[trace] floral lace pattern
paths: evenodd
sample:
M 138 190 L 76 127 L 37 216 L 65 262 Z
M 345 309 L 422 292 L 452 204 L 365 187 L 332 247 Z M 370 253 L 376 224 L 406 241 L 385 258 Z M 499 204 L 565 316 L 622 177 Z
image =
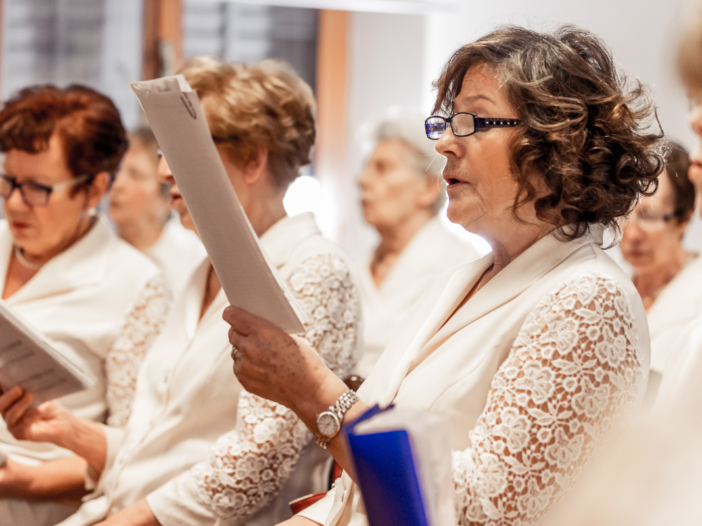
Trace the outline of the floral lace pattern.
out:
M 509 355 L 494 377 L 486 406 L 470 436 L 472 449 L 453 453 L 453 479 L 458 521 L 461 525 L 517 526 L 533 523 L 570 487 L 586 462 L 609 429 L 639 402 L 645 377 L 626 294 L 615 281 L 607 276 L 583 271 L 540 302 L 524 323 Z
M 133 307 L 126 317 L 123 327 L 105 361 L 105 368 L 107 387 L 106 397 L 108 409 L 107 425 L 123 427 L 128 421 L 132 408 L 139 368 L 148 350 L 165 323 L 170 304 L 170 296 L 161 276 L 148 281 L 140 293 Z
M 270 502 L 280 490 L 291 474 L 302 450 L 312 440 L 312 435 L 292 411 L 280 405 L 243 391 L 238 400 L 237 422 L 235 430 L 220 437 L 209 460 L 196 465 L 189 471 L 189 480 L 195 487 L 195 493 L 200 501 L 217 516 L 233 524 L 240 524 Z M 288 284 L 312 320 L 306 328 L 305 338 L 335 374 L 342 377 L 350 373 L 357 357 L 355 353 L 360 335 L 360 305 L 357 291 L 346 262 L 338 255 L 326 253 L 309 258 L 298 267 L 288 280 Z

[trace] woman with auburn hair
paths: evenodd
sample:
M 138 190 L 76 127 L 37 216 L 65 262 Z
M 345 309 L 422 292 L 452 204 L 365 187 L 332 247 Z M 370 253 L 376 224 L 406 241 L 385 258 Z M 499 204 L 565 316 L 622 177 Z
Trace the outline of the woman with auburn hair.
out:
M 268 525 L 292 516 L 287 503 L 310 492 L 326 488 L 327 476 L 322 487 L 315 485 L 309 474 L 325 465 L 327 456 L 312 443 L 312 436 L 291 410 L 245 391 L 230 373 L 231 348 L 222 316 L 227 301 L 211 263 L 204 257 L 175 305 L 163 331 L 141 368 L 132 417 L 124 430 L 96 426 L 51 404 L 33 413 L 24 413 L 19 392 L 9 392 L 0 397 L 0 412 L 13 418 L 12 431 L 33 440 L 47 440 L 62 445 L 87 459 L 92 469 L 88 480 L 96 490 L 62 526 L 92 525 L 106 518 L 105 525 L 193 525 L 221 523 Z M 288 217 L 282 204 L 286 189 L 298 176 L 300 167 L 309 163 L 315 138 L 314 101 L 311 89 L 287 64 L 269 60 L 249 65 L 221 63 L 209 58 L 191 58 L 180 70 L 199 98 L 228 177 L 267 257 L 310 317 L 304 336 L 322 363 L 343 378 L 356 364 L 361 347 L 360 306 L 356 287 L 344 255 L 338 247 L 322 237 L 311 213 Z M 194 231 L 194 224 L 164 157 L 159 166 L 161 181 L 171 183 L 170 196 L 184 226 Z
M 111 182 L 128 144 L 118 111 L 108 98 L 89 88 L 75 85 L 63 89 L 47 86 L 25 88 L 6 102 L 0 113 L 0 149 L 5 154 L 0 186 L 6 219 L 0 222 L 0 279 L 3 301 L 42 332 L 55 348 L 97 379 L 93 388 L 61 398 L 62 405 L 73 414 L 89 421 L 123 425 L 130 416 L 138 367 L 164 320 L 168 309 L 167 293 L 159 271 L 147 258 L 115 236 L 105 220 L 94 211 Z M 9 455 L 6 465 L 0 469 L 0 515 L 7 523 L 27 525 L 54 524 L 76 510 L 79 492 L 48 495 L 55 502 L 30 502 L 47 496 L 42 487 L 45 473 L 57 473 L 76 482 L 84 480 L 85 461 L 50 443 L 36 443 L 15 439 L 4 425 L 0 429 L 0 451 Z M 31 394 L 22 401 L 25 410 L 31 403 Z
M 234 352 L 234 371 L 244 388 L 292 409 L 345 470 L 327 496 L 285 524 L 363 525 L 367 523 L 360 493 L 339 431 L 342 422 L 358 417 L 372 405 L 420 408 L 447 415 L 452 424 L 452 473 L 457 524 L 533 525 L 570 487 L 609 431 L 634 411 L 644 394 L 649 363 L 649 343 L 644 305 L 630 280 L 601 249 L 603 228 L 612 227 L 633 208 L 639 196 L 651 194 L 664 165 L 662 135 L 648 130 L 655 114 L 651 98 L 644 86 L 621 77 L 607 48 L 596 36 L 570 25 L 548 34 L 517 27 L 503 27 L 456 51 L 440 75 L 434 114 L 426 120 L 426 133 L 447 161 L 442 175 L 448 184 L 448 218 L 487 240 L 493 249 L 485 257 L 444 272 L 424 293 L 356 396 L 316 358 L 305 342 L 240 309 L 229 307 L 225 312 Z

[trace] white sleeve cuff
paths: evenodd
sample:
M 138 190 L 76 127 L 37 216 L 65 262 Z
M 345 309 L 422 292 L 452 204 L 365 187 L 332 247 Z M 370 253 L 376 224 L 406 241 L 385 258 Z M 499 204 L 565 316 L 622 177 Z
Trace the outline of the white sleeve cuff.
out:
M 111 468 L 119 451 L 125 436 L 125 430 L 121 428 L 100 424 L 105 435 L 106 443 L 106 454 L 105 463 L 101 474 L 89 464 L 86 472 L 85 485 L 86 490 L 91 491 L 95 490 L 98 486 L 104 474 L 108 472 Z
M 335 498 L 336 486 L 327 492 L 327 495 L 318 501 L 296 515 L 302 517 L 306 518 L 320 524 L 324 525 L 332 510 Z
M 212 511 L 203 505 L 197 498 L 190 477 L 190 472 L 186 471 L 149 494 L 146 499 L 151 511 L 161 524 L 177 524 L 181 526 L 199 526 L 203 524 L 213 524 L 217 518 Z

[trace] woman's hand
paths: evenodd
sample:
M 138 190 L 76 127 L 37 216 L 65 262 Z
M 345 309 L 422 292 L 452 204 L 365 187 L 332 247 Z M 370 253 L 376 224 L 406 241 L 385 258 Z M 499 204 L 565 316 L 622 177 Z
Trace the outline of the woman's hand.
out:
M 24 392 L 17 386 L 0 396 L 0 413 L 5 421 L 8 429 L 16 439 L 22 440 L 50 442 L 61 446 L 65 437 L 75 425 L 76 417 L 57 402 L 52 401 L 44 403 L 34 409 L 30 409 L 33 399 L 32 394 Z
M 316 415 L 331 406 L 348 390 L 347 386 L 326 367 L 319 356 L 303 339 L 286 334 L 270 323 L 241 309 L 230 306 L 224 310 L 223 319 L 230 324 L 229 339 L 233 347 L 234 372 L 244 388 L 251 393 L 283 405 L 295 412 L 313 434 L 317 435 Z M 344 442 L 336 436 L 328 444 L 328 451 L 347 473 L 354 476 Z M 358 401 L 345 414 L 344 422 L 358 418 L 369 407 Z
M 0 396 L 0 413 L 5 421 L 8 429 L 16 439 L 43 442 L 49 442 L 72 451 L 83 458 L 99 472 L 103 469 L 107 453 L 106 437 L 101 427 L 96 423 L 79 418 L 56 401 L 46 402 L 31 410 L 32 394 L 24 392 L 17 386 Z
M 229 340 L 233 347 L 234 373 L 247 391 L 290 408 L 298 415 L 313 432 L 316 430 L 316 414 L 333 404 L 348 388 L 326 367 L 317 353 L 301 338 L 288 335 L 270 323 L 241 309 L 231 306 L 224 310 L 223 319 L 232 326 L 229 332 Z

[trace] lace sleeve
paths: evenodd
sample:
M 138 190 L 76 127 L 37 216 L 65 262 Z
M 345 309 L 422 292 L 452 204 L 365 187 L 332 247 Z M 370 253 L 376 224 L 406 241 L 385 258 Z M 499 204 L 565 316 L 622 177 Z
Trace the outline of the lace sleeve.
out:
M 170 304 L 170 296 L 160 275 L 148 281 L 140 293 L 133 307 L 126 317 L 123 327 L 105 361 L 105 369 L 107 388 L 106 397 L 108 409 L 107 425 L 122 427 L 128 422 L 131 411 L 139 368 L 144 357 L 165 323 Z
M 485 408 L 470 436 L 472 449 L 453 453 L 453 480 L 459 525 L 475 525 L 514 526 L 532 524 L 567 490 L 608 430 L 639 401 L 645 376 L 638 349 L 633 320 L 624 291 L 609 277 L 591 273 L 580 273 L 571 280 L 543 299 L 524 323 L 509 355 L 494 378 Z
M 194 485 L 197 498 L 206 507 L 229 524 L 241 524 L 268 503 L 280 490 L 289 477 L 304 446 L 310 442 L 312 435 L 292 411 L 282 406 L 243 391 L 239 399 L 236 429 L 219 438 L 209 460 L 195 466 L 190 472 L 190 482 Z M 326 364 L 339 376 L 347 375 L 355 364 L 357 344 L 360 332 L 360 306 L 356 289 L 345 261 L 334 254 L 320 254 L 303 262 L 288 280 L 289 285 L 312 319 L 306 328 L 306 339 L 319 353 Z

